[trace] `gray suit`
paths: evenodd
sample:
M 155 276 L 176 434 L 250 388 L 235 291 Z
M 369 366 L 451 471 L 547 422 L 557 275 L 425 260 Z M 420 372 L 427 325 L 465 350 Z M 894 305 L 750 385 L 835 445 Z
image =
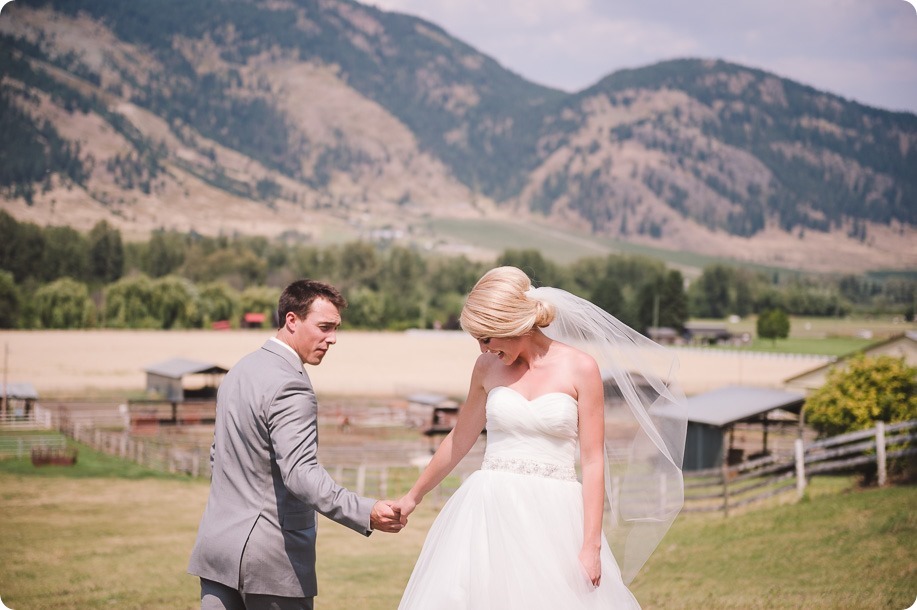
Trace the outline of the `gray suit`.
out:
M 311 383 L 297 355 L 270 339 L 257 351 L 241 359 L 224 378 L 218 393 L 214 441 L 211 451 L 212 477 L 209 499 L 202 518 L 188 571 L 193 574 L 249 594 L 310 598 L 317 594 L 315 567 L 316 511 L 335 521 L 365 535 L 370 535 L 370 514 L 375 501 L 360 496 L 336 484 L 324 468 L 317 463 L 317 402 Z

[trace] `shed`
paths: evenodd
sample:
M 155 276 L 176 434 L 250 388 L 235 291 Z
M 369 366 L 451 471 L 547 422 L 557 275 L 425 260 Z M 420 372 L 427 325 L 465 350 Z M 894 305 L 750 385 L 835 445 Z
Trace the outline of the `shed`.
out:
M 727 328 L 726 324 L 722 323 L 700 322 L 685 322 L 685 337 L 689 343 L 706 345 L 730 341 L 732 339 L 732 335 Z
M 917 331 L 907 331 L 845 355 L 831 362 L 785 380 L 785 386 L 789 389 L 796 391 L 809 392 L 820 388 L 825 382 L 829 373 L 836 368 L 845 368 L 850 358 L 861 353 L 871 357 L 887 355 L 897 358 L 903 358 L 909 366 L 917 366 Z
M 28 415 L 32 410 L 34 404 L 38 399 L 38 394 L 36 388 L 30 383 L 24 382 L 6 384 L 0 383 L 0 397 L 4 411 L 7 415 L 24 416 Z
M 174 358 L 151 365 L 145 369 L 147 376 L 147 392 L 159 395 L 168 401 L 181 402 L 190 397 L 198 398 L 215 396 L 216 390 L 219 384 L 219 379 L 229 371 L 216 364 L 203 362 L 181 358 Z M 207 376 L 202 386 L 185 389 L 184 378 L 191 375 L 200 375 Z
M 708 469 L 722 465 L 724 453 L 731 464 L 742 460 L 741 451 L 732 448 L 732 431 L 737 423 L 759 423 L 762 428 L 762 454 L 768 454 L 768 423 L 779 419 L 784 421 L 792 412 L 797 416 L 791 418 L 797 421 L 806 396 L 799 392 L 740 386 L 729 386 L 687 398 L 688 422 L 683 470 L 687 471 Z M 664 410 L 652 411 L 652 415 L 665 418 Z M 727 432 L 730 436 L 727 454 L 726 439 Z

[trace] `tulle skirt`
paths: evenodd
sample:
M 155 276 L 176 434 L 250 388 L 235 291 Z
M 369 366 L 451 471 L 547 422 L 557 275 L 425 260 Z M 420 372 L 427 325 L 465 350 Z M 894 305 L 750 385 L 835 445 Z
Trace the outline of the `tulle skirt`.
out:
M 521 610 L 613 609 L 639 608 L 639 604 L 622 581 L 620 571 L 606 541 L 602 536 L 602 578 L 599 588 L 593 587 L 578 559 L 583 537 L 583 504 L 581 483 L 494 470 L 474 472 L 448 501 L 432 525 L 399 606 L 400 610 Z

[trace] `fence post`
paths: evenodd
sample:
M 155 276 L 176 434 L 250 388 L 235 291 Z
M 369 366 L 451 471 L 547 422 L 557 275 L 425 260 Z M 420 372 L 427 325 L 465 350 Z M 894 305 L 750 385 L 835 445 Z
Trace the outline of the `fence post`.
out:
M 876 424 L 876 453 L 878 477 L 878 485 L 883 487 L 886 483 L 887 475 L 886 445 L 885 432 L 885 422 L 879 420 Z
M 723 437 L 723 452 L 721 472 L 723 491 L 723 507 L 724 517 L 729 517 L 729 497 L 728 488 L 729 470 L 728 461 L 729 447 L 724 434 Z
M 797 495 L 798 499 L 802 499 L 804 495 L 806 487 L 805 468 L 805 457 L 804 444 L 802 439 L 798 438 L 794 440 L 796 468 L 796 480 Z
M 388 498 L 388 471 L 387 466 L 383 466 L 380 473 L 379 488 L 380 498 Z
M 356 493 L 361 496 L 364 495 L 365 488 L 366 468 L 365 464 L 361 463 L 358 467 L 357 472 Z

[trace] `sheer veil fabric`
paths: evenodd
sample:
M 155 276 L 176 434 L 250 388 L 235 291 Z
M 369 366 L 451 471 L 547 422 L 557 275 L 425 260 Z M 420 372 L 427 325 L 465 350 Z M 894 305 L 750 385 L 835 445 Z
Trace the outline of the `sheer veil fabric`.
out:
M 677 358 L 673 351 L 656 344 L 592 303 L 563 290 L 549 287 L 529 289 L 526 297 L 553 304 L 556 310 L 555 320 L 542 331 L 550 338 L 575 347 L 592 355 L 602 371 L 606 397 L 606 492 L 610 505 L 613 530 L 608 537 L 625 583 L 631 582 L 667 532 L 683 505 L 684 491 L 682 469 L 687 423 L 687 410 L 684 394 L 677 382 Z

